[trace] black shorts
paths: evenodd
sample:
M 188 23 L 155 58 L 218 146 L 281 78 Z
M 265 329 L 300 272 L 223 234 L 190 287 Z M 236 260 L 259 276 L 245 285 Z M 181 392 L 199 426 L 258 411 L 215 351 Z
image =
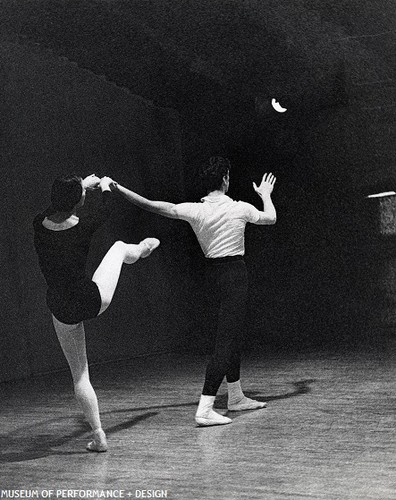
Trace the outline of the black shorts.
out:
M 88 319 L 94 318 L 98 316 L 102 303 L 101 296 L 97 284 L 87 278 L 71 286 L 61 289 L 49 288 L 47 292 L 47 304 L 50 310 L 57 320 L 66 324 L 76 324 Z

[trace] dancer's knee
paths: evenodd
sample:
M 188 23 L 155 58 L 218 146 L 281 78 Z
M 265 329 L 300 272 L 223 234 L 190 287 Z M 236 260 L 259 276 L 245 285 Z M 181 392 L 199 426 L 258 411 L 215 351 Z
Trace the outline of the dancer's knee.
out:
M 115 249 L 119 251 L 124 254 L 126 250 L 126 243 L 120 240 L 118 240 L 112 245 L 111 249 Z

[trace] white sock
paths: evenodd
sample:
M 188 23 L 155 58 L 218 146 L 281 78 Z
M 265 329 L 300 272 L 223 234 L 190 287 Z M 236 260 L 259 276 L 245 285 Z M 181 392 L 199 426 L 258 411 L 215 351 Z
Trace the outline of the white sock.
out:
M 258 409 L 266 407 L 266 403 L 254 400 L 245 396 L 242 390 L 240 380 L 232 383 L 227 383 L 228 389 L 228 410 L 238 411 Z
M 215 396 L 213 396 L 201 395 L 199 403 L 196 414 L 200 416 L 205 415 L 212 410 L 215 400 Z
M 239 379 L 238 381 L 234 382 L 231 383 L 227 382 L 228 394 L 228 403 L 234 404 L 239 402 L 240 401 L 245 397 L 241 387 L 241 383 Z
M 201 426 L 222 425 L 226 424 L 231 423 L 231 419 L 223 416 L 213 410 L 213 406 L 215 401 L 215 396 L 201 395 L 195 418 L 197 424 Z

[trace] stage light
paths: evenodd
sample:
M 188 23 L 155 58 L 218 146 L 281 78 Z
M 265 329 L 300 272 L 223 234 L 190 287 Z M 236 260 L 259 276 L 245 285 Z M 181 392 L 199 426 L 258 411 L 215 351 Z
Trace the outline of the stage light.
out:
M 388 196 L 392 196 L 396 195 L 396 192 L 394 191 L 388 191 L 386 192 L 382 192 L 374 194 L 368 195 L 367 198 L 379 198 Z

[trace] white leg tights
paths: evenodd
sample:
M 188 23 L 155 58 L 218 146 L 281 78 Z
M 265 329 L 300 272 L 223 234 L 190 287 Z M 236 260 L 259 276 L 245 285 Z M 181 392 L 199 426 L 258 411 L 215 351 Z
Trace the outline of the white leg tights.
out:
M 85 330 L 82 322 L 71 325 L 62 323 L 52 316 L 54 327 L 59 341 L 70 368 L 74 385 L 75 396 L 81 407 L 85 416 L 93 430 L 94 440 L 88 444 L 87 449 L 91 451 L 107 451 L 107 445 L 106 437 L 101 425 L 97 398 L 90 381 L 86 351 Z M 160 242 L 154 238 L 147 238 L 137 245 L 118 241 L 112 245 L 94 274 L 92 279 L 98 286 L 102 301 L 99 314 L 105 311 L 111 302 L 118 282 L 123 263 L 134 263 L 140 258 L 148 257 Z
M 87 357 L 86 353 L 85 330 L 82 322 L 75 325 L 69 325 L 62 323 L 52 316 L 54 327 L 59 341 L 70 368 L 72 376 L 76 398 L 81 407 L 84 414 L 94 433 L 94 441 L 86 447 L 92 451 L 106 451 L 107 447 L 106 436 L 102 429 L 100 420 L 98 403 L 96 395 L 90 381 Z
M 121 270 L 123 263 L 131 264 L 142 258 L 148 257 L 151 253 L 160 243 L 158 239 L 152 238 L 147 238 L 138 244 L 127 244 L 121 241 L 114 243 L 102 260 L 94 274 L 92 279 L 97 285 L 101 294 L 102 304 L 99 314 L 103 313 L 111 303 L 114 293 L 118 283 Z

